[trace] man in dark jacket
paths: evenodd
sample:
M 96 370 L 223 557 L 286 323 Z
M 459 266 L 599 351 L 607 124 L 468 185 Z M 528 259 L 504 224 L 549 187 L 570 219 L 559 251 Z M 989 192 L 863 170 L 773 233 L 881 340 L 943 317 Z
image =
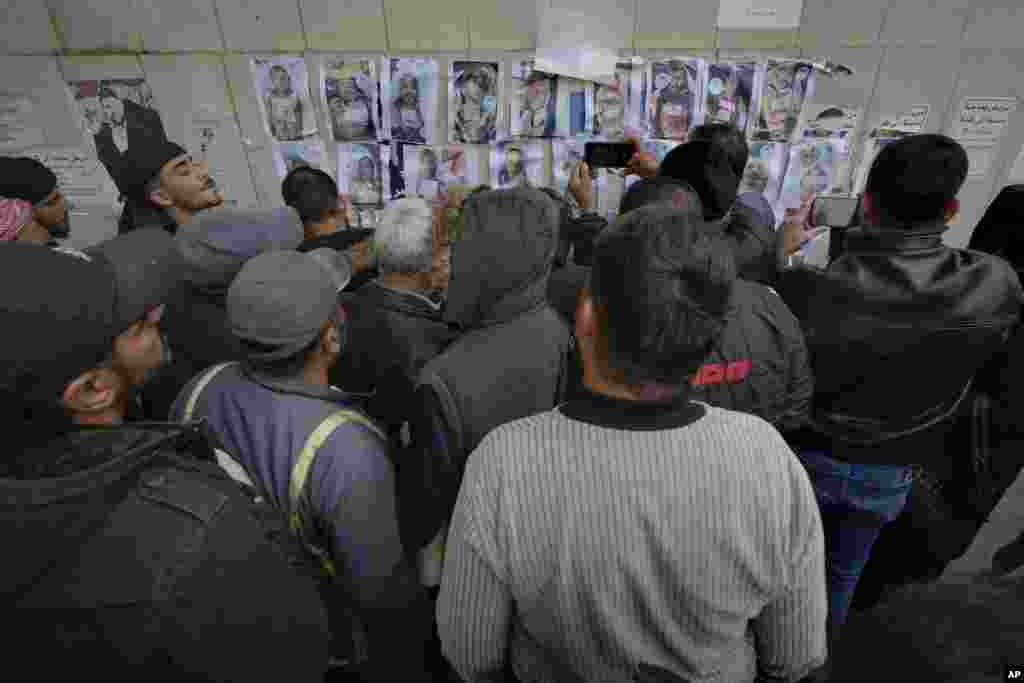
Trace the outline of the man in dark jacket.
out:
M 308 167 L 299 167 L 290 172 L 282 184 L 282 195 L 287 205 L 293 207 L 298 213 L 303 223 L 304 239 L 298 248 L 301 253 L 321 248 L 328 248 L 347 253 L 353 268 L 353 279 L 346 287 L 346 291 L 354 291 L 376 276 L 370 257 L 370 240 L 374 233 L 373 229 L 349 229 L 345 209 L 339 196 L 337 184 L 331 176 L 321 170 Z
M 733 290 L 723 332 L 712 348 L 706 361 L 690 380 L 693 396 L 714 406 L 757 415 L 771 423 L 786 436 L 800 429 L 808 416 L 813 390 L 813 380 L 807 348 L 797 319 L 778 295 L 766 285 L 737 279 Z M 664 176 L 658 176 L 637 182 L 625 193 L 619 212 L 623 215 L 643 206 L 664 205 L 701 214 L 701 202 L 692 188 L 680 181 Z M 549 283 L 548 297 L 559 313 L 573 326 L 577 297 L 589 276 L 589 268 L 569 266 L 553 273 Z M 578 370 L 569 390 L 574 394 L 580 385 Z
M 451 245 L 451 276 L 443 319 L 458 326 L 464 333 L 441 354 L 426 364 L 420 376 L 419 406 L 422 423 L 414 427 L 413 439 L 420 454 L 439 474 L 440 484 L 433 490 L 434 500 L 422 507 L 421 523 L 428 537 L 438 531 L 453 509 L 466 458 L 490 430 L 507 422 L 553 408 L 561 398 L 567 378 L 567 352 L 570 336 L 568 327 L 546 301 L 546 288 L 558 239 L 558 208 L 546 194 L 530 188 L 484 192 L 467 198 L 462 213 L 464 230 L 461 239 Z
M 145 231 L 110 241 L 83 252 L 11 243 L 0 248 L 0 402 L 5 409 L 7 449 L 0 465 L 0 528 L 8 551 L 0 571 L 0 601 L 5 615 L 18 625 L 5 633 L 5 664 L 51 681 L 66 677 L 68 670 L 101 671 L 112 680 L 152 679 L 192 681 L 321 680 L 327 665 L 327 622 L 311 576 L 300 577 L 286 561 L 281 548 L 255 516 L 260 506 L 218 467 L 211 445 L 198 425 L 125 424 L 125 406 L 165 357 L 159 326 L 163 305 L 180 279 L 181 261 L 171 237 L 158 231 Z
M 206 163 L 194 161 L 184 148 L 161 137 L 141 140 L 132 144 L 124 156 L 122 177 L 114 178 L 125 202 L 117 232 L 123 233 L 142 228 L 160 228 L 174 234 L 180 226 L 188 224 L 203 211 L 221 205 L 224 199 L 208 170 Z
M 421 369 L 455 338 L 458 328 L 442 319 L 441 305 L 428 298 L 434 257 L 434 215 L 429 205 L 422 199 L 403 199 L 395 202 L 386 209 L 373 240 L 374 259 L 380 275 L 355 292 L 341 296 L 350 318 L 350 339 L 346 350 L 332 375 L 334 384 L 359 393 L 373 393 L 366 409 L 385 427 L 390 436 L 396 437 L 413 410 L 413 394 Z
M 56 174 L 36 159 L 25 157 L 0 157 L 0 198 L 21 199 L 32 204 L 32 221 L 48 234 L 47 241 L 51 247 L 57 245 L 56 239 L 67 238 L 70 234 L 69 203 L 59 186 Z
M 223 445 L 260 491 L 289 520 L 292 532 L 323 563 L 330 580 L 329 606 L 334 637 L 346 641 L 341 652 L 375 682 L 425 680 L 424 657 L 430 624 L 429 604 L 400 541 L 393 469 L 382 432 L 358 408 L 350 396 L 329 384 L 329 372 L 342 351 L 348 333 L 344 311 L 337 304 L 338 291 L 350 275 L 346 259 L 329 249 L 319 253 L 334 258 L 329 269 L 315 255 L 282 250 L 264 253 L 248 261 L 232 283 L 227 296 L 228 323 L 247 351 L 243 362 L 216 366 L 198 376 L 182 393 L 172 411 L 174 419 L 206 418 Z
M 835 636 L 845 619 L 852 594 L 881 529 L 903 510 L 911 483 L 911 464 L 937 464 L 944 458 L 944 440 L 954 415 L 976 372 L 1000 346 L 1020 315 L 1022 292 L 1016 273 L 1003 259 L 943 246 L 941 234 L 958 210 L 957 195 L 967 175 L 968 161 L 965 150 L 952 139 L 938 135 L 919 135 L 895 142 L 881 151 L 870 171 L 863 200 L 865 226 L 848 234 L 846 252 L 824 271 L 804 267 L 783 273 L 780 292 L 803 323 L 815 375 L 815 393 L 810 432 L 798 450 L 818 494 L 828 546 L 830 616 Z

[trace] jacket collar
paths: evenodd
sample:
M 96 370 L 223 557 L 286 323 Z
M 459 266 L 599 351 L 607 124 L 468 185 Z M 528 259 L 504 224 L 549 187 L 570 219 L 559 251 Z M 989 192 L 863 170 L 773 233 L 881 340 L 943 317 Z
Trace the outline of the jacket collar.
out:
M 558 407 L 559 412 L 571 419 L 603 427 L 633 431 L 655 431 L 682 428 L 694 423 L 705 415 L 705 408 L 702 404 L 692 401 L 685 390 L 680 396 L 667 400 L 653 401 L 633 401 L 600 394 L 584 389 L 578 399 L 565 403 Z
M 942 235 L 948 228 L 941 220 L 911 228 L 892 226 L 869 229 L 859 228 L 850 230 L 847 235 L 847 247 L 849 251 L 864 252 L 872 252 L 915 251 L 939 248 L 943 246 Z
M 373 397 L 373 393 L 365 393 L 347 392 L 331 385 L 323 386 L 311 384 L 296 378 L 284 378 L 274 377 L 261 373 L 250 367 L 248 363 L 242 362 L 241 366 L 244 376 L 250 380 L 276 393 L 291 394 L 346 405 Z
M 378 306 L 404 314 L 440 319 L 441 305 L 427 297 L 425 293 L 391 288 L 384 285 L 378 280 L 372 280 L 359 290 L 356 296 Z

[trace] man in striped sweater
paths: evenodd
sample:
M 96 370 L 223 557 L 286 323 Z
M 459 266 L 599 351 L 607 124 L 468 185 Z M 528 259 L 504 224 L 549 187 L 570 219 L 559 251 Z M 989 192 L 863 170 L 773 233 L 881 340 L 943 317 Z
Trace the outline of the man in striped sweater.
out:
M 437 618 L 445 655 L 467 681 L 501 680 L 509 668 L 521 683 L 598 683 L 628 681 L 647 667 L 656 667 L 692 682 L 795 681 L 825 662 L 826 593 L 822 525 L 808 475 L 776 430 L 762 419 L 697 403 L 681 390 L 720 334 L 735 280 L 735 263 L 726 249 L 707 238 L 697 212 L 665 207 L 644 207 L 623 217 L 597 239 L 590 283 L 580 297 L 575 325 L 588 392 L 554 410 L 503 425 L 487 435 L 469 459 L 450 530 Z

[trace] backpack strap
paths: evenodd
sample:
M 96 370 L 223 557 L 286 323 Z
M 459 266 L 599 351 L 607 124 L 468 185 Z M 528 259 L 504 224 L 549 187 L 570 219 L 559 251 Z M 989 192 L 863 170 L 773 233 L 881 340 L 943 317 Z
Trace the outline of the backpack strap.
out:
M 330 415 L 322 421 L 307 439 L 293 466 L 290 479 L 289 494 L 290 509 L 289 524 L 292 531 L 303 538 L 303 508 L 301 497 L 319 450 L 339 426 L 349 423 L 356 423 L 368 429 L 386 443 L 388 438 L 370 419 L 354 410 L 342 409 Z M 307 543 L 311 552 L 316 555 L 330 576 L 335 576 L 335 568 L 326 551 Z
M 202 375 L 196 383 L 186 403 L 182 418 L 182 422 L 188 422 L 192 420 L 200 396 L 203 391 L 221 371 L 232 365 L 236 365 L 235 361 L 216 365 L 209 369 Z

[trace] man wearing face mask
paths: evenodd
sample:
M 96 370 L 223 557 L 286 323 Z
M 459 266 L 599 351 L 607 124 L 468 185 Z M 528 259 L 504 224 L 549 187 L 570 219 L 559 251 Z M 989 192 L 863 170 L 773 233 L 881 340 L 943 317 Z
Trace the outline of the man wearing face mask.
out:
M 70 233 L 69 213 L 71 207 L 58 185 L 57 176 L 41 162 L 28 157 L 0 157 L 0 197 L 8 199 L 22 200 L 31 205 L 31 222 L 24 226 L 19 238 L 44 243 L 55 246 L 56 240 L 68 237 Z
M 126 202 L 118 226 L 119 234 L 142 228 L 157 227 L 175 234 L 180 226 L 189 224 L 201 211 L 221 205 L 224 199 L 204 162 L 195 161 L 180 145 L 156 137 L 133 145 L 126 154 L 125 172 L 117 184 Z
M 218 467 L 213 449 L 201 426 L 129 422 L 127 407 L 166 357 L 159 328 L 165 304 L 181 281 L 182 261 L 173 239 L 160 231 L 139 231 L 79 252 L 18 243 L 0 247 L 0 404 L 6 416 L 4 453 L 0 458 L 0 538 L 11 549 L 0 568 L 0 606 L 19 626 L 6 635 L 5 660 L 13 666 L 29 666 L 45 680 L 59 678 L 71 663 L 85 670 L 101 670 L 118 680 L 136 679 L 146 674 L 169 680 L 254 680 L 266 677 L 321 682 L 327 663 L 326 619 L 310 572 L 303 577 L 286 560 L 270 529 L 258 523 L 255 499 Z

